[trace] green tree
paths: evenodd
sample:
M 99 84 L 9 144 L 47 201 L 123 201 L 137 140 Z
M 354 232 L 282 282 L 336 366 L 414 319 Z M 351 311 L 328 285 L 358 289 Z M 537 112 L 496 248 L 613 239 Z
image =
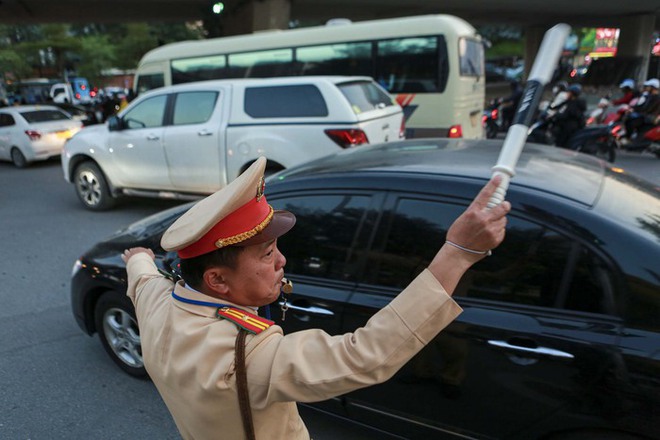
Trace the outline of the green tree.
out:
M 116 58 L 114 45 L 110 43 L 108 36 L 102 35 L 92 35 L 81 38 L 80 61 L 77 67 L 77 71 L 79 75 L 87 78 L 91 84 L 100 84 L 101 76 L 102 71 L 115 67 Z
M 32 69 L 22 56 L 12 49 L 0 49 L 0 69 L 1 79 L 5 82 L 22 79 L 30 76 Z
M 157 38 L 150 31 L 148 24 L 144 23 L 133 23 L 127 25 L 127 32 L 125 37 L 119 42 L 116 53 L 117 55 L 117 67 L 123 69 L 135 69 L 140 59 L 144 54 L 158 45 Z

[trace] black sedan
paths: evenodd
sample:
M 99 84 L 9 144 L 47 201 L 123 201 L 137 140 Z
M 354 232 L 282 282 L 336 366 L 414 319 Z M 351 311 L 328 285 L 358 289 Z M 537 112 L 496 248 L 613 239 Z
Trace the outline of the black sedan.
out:
M 505 242 L 466 274 L 454 296 L 465 312 L 388 382 L 320 403 L 314 407 L 408 438 L 437 438 L 602 439 L 657 438 L 660 411 L 660 189 L 596 158 L 552 147 L 527 144 L 506 197 L 512 204 Z M 315 326 L 333 334 L 351 331 L 365 323 L 431 261 L 451 224 L 489 178 L 502 142 L 420 139 L 353 149 L 284 171 L 270 178 L 266 190 L 271 205 L 294 212 L 298 219 L 296 227 L 278 243 L 287 260 L 286 273 L 295 284 L 285 321 L 280 323 L 287 333 Z M 162 271 L 176 273 L 176 255 L 165 253 L 159 246 L 160 235 L 189 205 L 182 205 L 134 224 L 87 251 L 76 264 L 72 281 L 72 309 L 81 328 L 90 335 L 97 331 L 107 351 L 119 366 L 132 375 L 144 375 L 138 330 L 130 301 L 126 298 L 126 272 L 119 255 L 126 247 L 143 246 L 153 248 Z M 277 318 L 279 304 L 270 307 Z

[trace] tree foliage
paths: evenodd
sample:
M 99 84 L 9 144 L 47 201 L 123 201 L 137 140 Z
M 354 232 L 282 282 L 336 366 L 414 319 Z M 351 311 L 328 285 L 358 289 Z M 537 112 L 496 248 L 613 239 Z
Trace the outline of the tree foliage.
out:
M 164 24 L 152 23 L 104 24 L 91 24 L 82 25 L 54 24 L 20 26 L 0 25 L 0 78 L 16 80 L 32 76 L 49 76 L 62 77 L 73 74 L 87 77 L 93 83 L 100 81 L 102 71 L 112 68 L 127 69 L 135 69 L 141 57 L 150 50 L 161 45 L 176 41 L 203 38 L 205 32 L 200 24 L 172 23 Z

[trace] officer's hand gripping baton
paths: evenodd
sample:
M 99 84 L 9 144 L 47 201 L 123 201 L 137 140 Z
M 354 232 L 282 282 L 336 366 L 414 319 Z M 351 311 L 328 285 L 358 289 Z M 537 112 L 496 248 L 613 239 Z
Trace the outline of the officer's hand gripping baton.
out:
M 567 38 L 571 30 L 569 25 L 561 23 L 554 26 L 546 32 L 531 71 L 520 102 L 516 111 L 512 124 L 507 133 L 496 165 L 492 168 L 493 176 L 501 174 L 502 178 L 497 189 L 487 204 L 488 209 L 498 205 L 504 200 L 510 180 L 515 175 L 515 167 L 528 135 L 528 131 L 543 93 L 545 85 L 549 82 L 560 57 Z

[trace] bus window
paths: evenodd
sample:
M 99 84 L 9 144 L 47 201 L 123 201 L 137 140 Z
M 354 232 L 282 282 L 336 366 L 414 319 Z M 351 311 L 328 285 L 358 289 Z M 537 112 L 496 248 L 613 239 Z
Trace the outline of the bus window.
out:
M 338 86 L 343 95 L 346 96 L 356 114 L 376 109 L 394 105 L 392 98 L 381 89 L 373 82 L 360 81 L 340 84 Z
M 140 75 L 137 80 L 137 86 L 136 88 L 137 94 L 150 90 L 162 87 L 164 86 L 164 76 L 161 72 L 156 74 L 148 74 Z
M 459 38 L 460 75 L 465 76 L 474 76 L 479 77 L 484 75 L 484 51 L 482 43 L 476 40 L 467 38 Z
M 172 83 L 175 84 L 216 79 L 226 77 L 226 57 L 223 55 L 216 55 L 214 56 L 206 56 L 202 57 L 171 60 Z
M 347 43 L 323 45 L 323 46 L 304 47 L 296 49 L 296 59 L 301 69 L 300 75 L 358 75 L 372 76 L 373 72 L 372 51 L 370 42 L 361 42 L 357 43 Z
M 442 50 L 443 60 L 439 59 L 438 37 L 430 37 L 408 38 L 377 41 L 377 80 L 384 88 L 393 93 L 420 93 L 443 92 L 447 81 L 446 75 L 440 78 L 439 69 L 440 65 L 446 62 L 446 50 Z M 439 39 L 444 46 L 444 39 Z
M 228 64 L 229 70 L 228 77 L 233 78 L 261 77 L 289 76 L 293 59 L 293 49 L 280 49 L 255 52 L 230 54 Z

